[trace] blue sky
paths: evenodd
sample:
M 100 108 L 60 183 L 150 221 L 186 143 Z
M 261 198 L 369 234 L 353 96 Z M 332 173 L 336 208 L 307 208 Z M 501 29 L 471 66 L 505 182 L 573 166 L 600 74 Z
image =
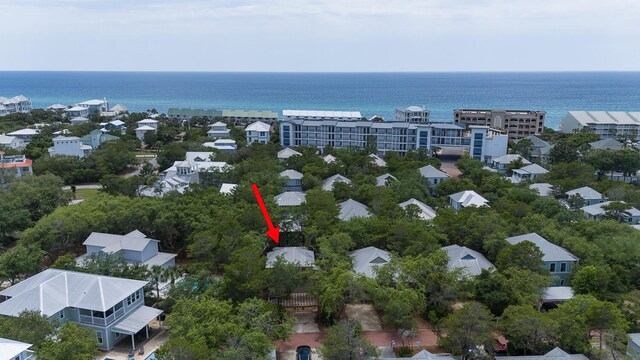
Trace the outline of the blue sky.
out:
M 190 71 L 557 71 L 640 70 L 640 1 L 634 0 L 272 0 L 154 0 L 0 0 L 0 31 L 3 35 L 0 70 L 109 70 Z

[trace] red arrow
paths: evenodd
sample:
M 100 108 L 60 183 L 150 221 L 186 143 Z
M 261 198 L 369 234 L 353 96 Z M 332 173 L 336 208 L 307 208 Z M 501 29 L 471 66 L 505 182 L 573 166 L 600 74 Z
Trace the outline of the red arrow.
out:
M 280 227 L 274 227 L 260 193 L 256 184 L 252 184 L 252 188 L 254 192 L 256 198 L 264 217 L 267 225 L 269 229 L 266 233 L 277 245 L 279 242 Z

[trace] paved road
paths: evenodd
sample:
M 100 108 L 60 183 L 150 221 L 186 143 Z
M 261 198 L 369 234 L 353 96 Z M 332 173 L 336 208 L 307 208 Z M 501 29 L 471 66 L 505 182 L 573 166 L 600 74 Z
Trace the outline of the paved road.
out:
M 100 189 L 102 188 L 100 184 L 86 184 L 84 185 L 75 185 L 77 190 L 82 189 Z M 71 189 L 70 186 L 65 186 L 64 185 L 63 190 L 69 190 Z

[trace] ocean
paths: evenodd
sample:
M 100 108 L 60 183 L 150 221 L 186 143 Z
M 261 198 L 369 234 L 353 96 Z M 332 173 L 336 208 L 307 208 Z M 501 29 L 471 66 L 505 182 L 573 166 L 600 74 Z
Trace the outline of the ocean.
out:
M 424 106 L 431 111 L 432 121 L 451 121 L 453 108 L 543 110 L 547 112 L 546 126 L 557 129 L 563 116 L 571 110 L 640 111 L 640 72 L 474 73 L 249 73 L 145 72 L 0 72 L 0 96 L 8 97 L 24 95 L 32 99 L 34 108 L 43 108 L 56 103 L 68 105 L 94 98 L 107 98 L 111 106 L 121 103 L 131 111 L 142 111 L 153 108 L 165 113 L 169 107 L 220 109 L 272 110 L 280 112 L 284 109 L 360 111 L 366 117 L 377 115 L 393 120 L 395 108 L 413 105 Z

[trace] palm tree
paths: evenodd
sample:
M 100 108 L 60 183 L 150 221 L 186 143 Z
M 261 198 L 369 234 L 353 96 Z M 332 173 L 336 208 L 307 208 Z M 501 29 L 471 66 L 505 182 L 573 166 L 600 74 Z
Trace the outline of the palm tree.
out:
M 152 285 L 155 287 L 156 293 L 156 301 L 160 301 L 160 290 L 159 286 L 161 282 L 166 280 L 166 269 L 158 265 L 153 265 L 150 271 L 151 281 Z

